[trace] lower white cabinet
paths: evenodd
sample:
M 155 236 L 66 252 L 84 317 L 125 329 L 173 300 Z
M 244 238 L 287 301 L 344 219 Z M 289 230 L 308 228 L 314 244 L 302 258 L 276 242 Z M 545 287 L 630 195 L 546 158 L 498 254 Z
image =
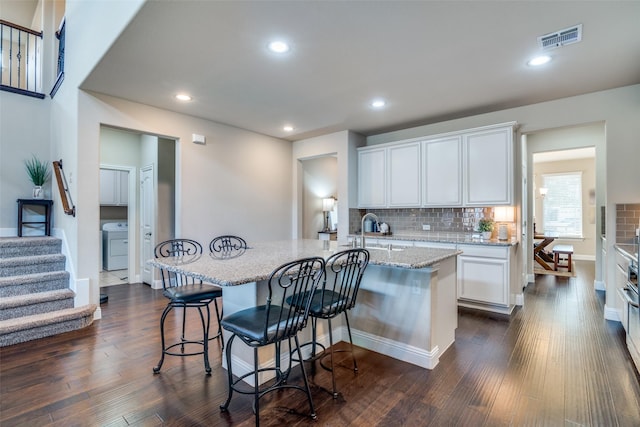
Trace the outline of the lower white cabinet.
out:
M 458 278 L 458 305 L 509 314 L 515 305 L 511 303 L 512 284 L 516 279 L 512 266 L 515 261 L 513 257 L 515 252 L 512 246 L 459 245 L 458 248 L 464 252 L 458 256 L 457 274 Z

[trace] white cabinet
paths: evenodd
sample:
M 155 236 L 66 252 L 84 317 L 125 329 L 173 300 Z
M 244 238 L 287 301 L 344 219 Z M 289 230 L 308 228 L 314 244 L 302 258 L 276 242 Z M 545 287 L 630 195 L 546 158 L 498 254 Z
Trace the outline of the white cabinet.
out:
M 387 146 L 381 148 L 363 149 L 358 152 L 358 205 L 362 208 L 412 207 L 419 207 L 421 202 L 420 177 L 421 172 L 420 163 L 420 142 Z
M 515 272 L 515 250 L 513 246 L 460 245 L 457 247 L 464 252 L 458 256 L 458 305 L 502 313 L 510 314 L 514 306 L 511 296 L 511 283 L 517 283 L 517 278 Z
M 463 172 L 462 165 L 462 140 L 461 135 L 425 141 L 422 144 L 423 193 L 422 205 L 426 207 L 437 206 L 461 206 L 463 202 L 462 193 Z
M 128 171 L 124 171 L 111 169 L 100 169 L 100 205 L 125 206 L 128 204 Z
M 511 205 L 513 200 L 513 166 L 514 162 L 513 149 L 513 127 L 509 126 L 477 131 L 464 134 L 465 190 L 464 205 L 469 206 L 480 206 Z
M 513 205 L 514 175 L 513 123 L 508 123 L 430 137 L 396 142 L 358 149 L 358 207 L 363 208 L 397 208 Z
M 379 148 L 377 149 L 371 149 L 363 150 L 358 152 L 358 203 L 359 207 L 367 208 L 386 207 L 386 148 Z
M 420 190 L 421 171 L 420 142 L 416 142 L 393 146 L 387 148 L 388 180 L 388 207 L 419 207 L 421 204 L 421 188 Z

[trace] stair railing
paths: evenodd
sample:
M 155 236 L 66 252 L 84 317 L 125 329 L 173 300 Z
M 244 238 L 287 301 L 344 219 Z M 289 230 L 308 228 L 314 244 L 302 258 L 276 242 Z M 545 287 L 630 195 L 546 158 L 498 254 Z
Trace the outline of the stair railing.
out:
M 43 33 L 0 19 L 0 90 L 26 95 L 43 99 L 45 95 L 42 91 L 42 65 Z
M 62 158 L 61 160 L 53 162 L 53 167 L 54 169 L 62 203 L 65 214 L 75 216 L 75 207 L 73 204 L 69 190 L 67 181 L 62 166 Z

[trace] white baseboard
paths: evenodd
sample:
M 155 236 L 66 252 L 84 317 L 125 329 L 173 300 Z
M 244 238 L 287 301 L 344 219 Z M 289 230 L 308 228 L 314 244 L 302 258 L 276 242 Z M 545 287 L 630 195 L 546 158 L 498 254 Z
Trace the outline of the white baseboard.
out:
M 0 228 L 0 237 L 17 237 L 17 228 Z
M 436 346 L 433 350 L 429 351 L 388 339 L 377 336 L 361 331 L 352 329 L 353 340 L 355 345 L 386 355 L 390 357 L 410 363 L 430 370 L 435 368 L 439 362 L 440 349 Z
M 529 274 L 527 274 L 527 282 L 530 283 L 535 283 L 535 274 L 531 273 Z
M 601 291 L 606 291 L 606 283 L 600 280 L 594 280 L 594 290 Z
M 621 320 L 619 316 L 618 310 L 615 308 L 610 307 L 605 304 L 604 311 L 604 319 L 608 320 L 621 322 Z
M 520 306 L 524 306 L 524 294 L 522 293 L 520 293 L 515 295 L 515 305 Z

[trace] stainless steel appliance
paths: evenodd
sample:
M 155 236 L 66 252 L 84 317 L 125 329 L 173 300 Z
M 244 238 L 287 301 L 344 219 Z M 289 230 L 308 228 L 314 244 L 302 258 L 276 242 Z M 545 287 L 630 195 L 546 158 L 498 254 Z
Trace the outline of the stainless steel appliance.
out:
M 626 285 L 622 292 L 626 300 L 626 311 L 623 322 L 626 322 L 627 337 L 626 339 L 629 352 L 633 359 L 636 365 L 640 370 L 640 297 L 638 291 L 638 267 L 637 262 L 632 261 L 628 267 Z

